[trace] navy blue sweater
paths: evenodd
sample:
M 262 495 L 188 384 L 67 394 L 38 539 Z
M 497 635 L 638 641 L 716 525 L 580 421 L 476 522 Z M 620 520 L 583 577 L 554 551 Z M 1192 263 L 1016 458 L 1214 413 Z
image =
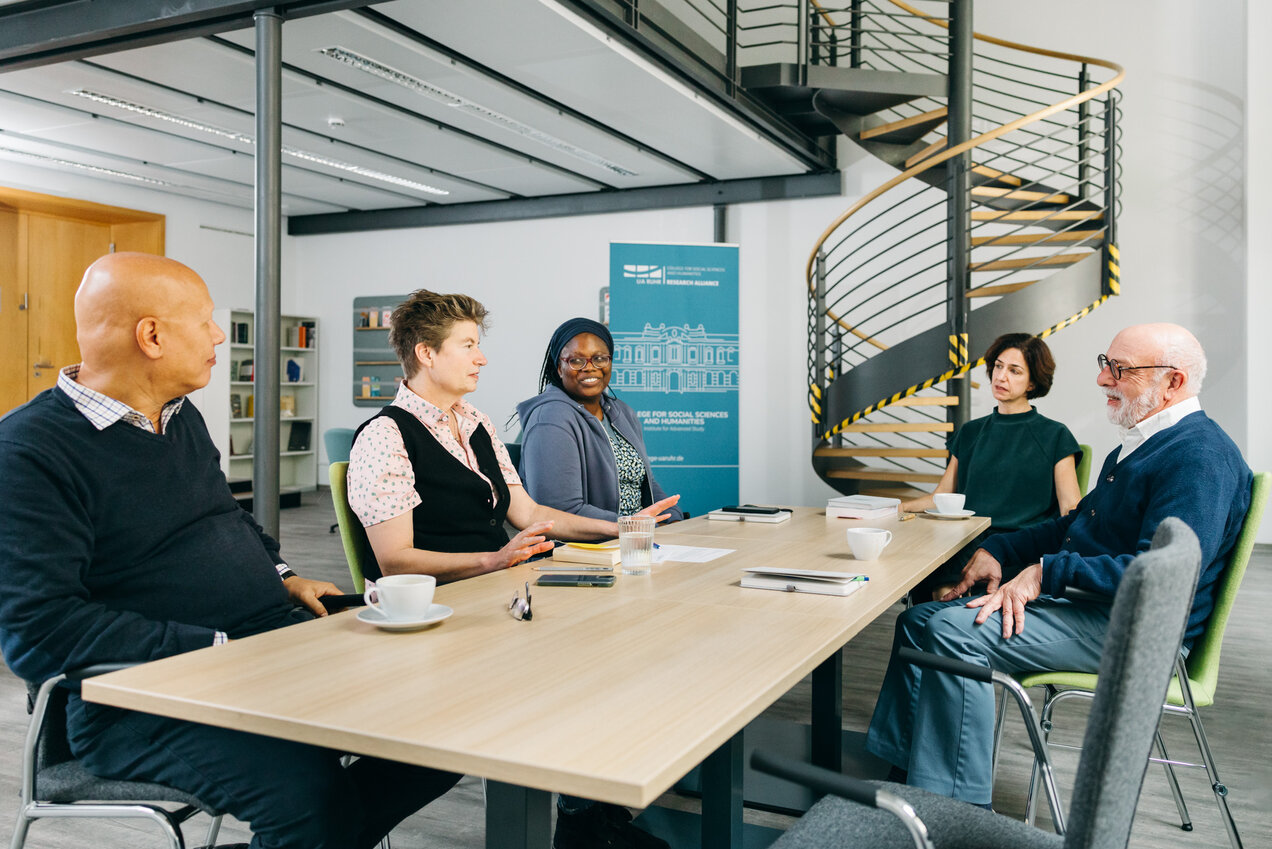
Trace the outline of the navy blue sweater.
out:
M 1217 581 L 1242 526 L 1251 498 L 1252 474 L 1234 443 L 1204 412 L 1195 412 L 1144 442 L 1123 463 L 1116 463 L 1120 448 L 1106 457 L 1095 487 L 1068 516 L 986 539 L 983 548 L 1005 567 L 1023 567 L 1043 559 L 1042 593 L 1060 597 L 1068 587 L 1113 596 L 1131 559 L 1148 549 L 1158 524 L 1169 515 L 1179 517 L 1198 535 L 1203 565 L 1186 632 L 1189 641 L 1200 634 L 1213 607 Z
M 60 672 L 103 661 L 147 661 L 211 645 L 217 629 L 237 638 L 287 624 L 291 605 L 276 569 L 278 546 L 232 498 L 201 415 L 188 400 L 160 436 L 121 421 L 97 432 L 61 390 L 52 388 L 0 420 L 0 483 L 5 495 L 0 517 L 0 649 L 15 675 L 38 682 Z

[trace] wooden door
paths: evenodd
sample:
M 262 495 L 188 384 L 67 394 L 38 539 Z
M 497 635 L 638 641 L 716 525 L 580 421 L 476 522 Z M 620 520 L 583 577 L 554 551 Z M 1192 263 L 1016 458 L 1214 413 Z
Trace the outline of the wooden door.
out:
M 55 385 L 59 369 L 79 361 L 74 312 L 74 295 L 86 269 L 91 263 L 111 250 L 111 229 L 109 224 L 32 214 L 28 221 L 27 266 L 29 300 L 27 334 L 28 398 Z
M 60 368 L 79 361 L 73 305 L 75 293 L 87 266 L 99 257 L 113 251 L 136 251 L 164 255 L 164 217 L 156 214 L 0 187 L 0 416 L 55 384 Z
M 20 261 L 25 262 L 24 251 L 19 249 L 19 233 L 20 215 L 15 211 L 0 209 L 0 415 L 27 400 L 27 326 L 24 297 L 25 293 L 25 271 L 19 268 Z

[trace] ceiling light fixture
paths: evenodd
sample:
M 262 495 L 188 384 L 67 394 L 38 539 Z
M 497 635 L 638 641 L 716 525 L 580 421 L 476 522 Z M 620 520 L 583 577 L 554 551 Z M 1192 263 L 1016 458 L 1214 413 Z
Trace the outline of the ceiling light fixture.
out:
M 254 140 L 250 135 L 196 122 L 177 115 L 101 93 L 85 89 L 74 89 L 67 93 L 101 104 L 131 112 L 223 138 L 253 144 Z
M 333 46 L 316 49 L 320 54 L 361 71 L 388 81 L 407 89 L 439 101 L 554 149 L 616 174 L 627 177 L 637 176 L 637 173 L 607 159 L 482 105 L 455 94 L 419 78 L 343 47 Z
M 250 145 L 256 144 L 253 136 L 201 123 L 151 107 L 85 89 L 77 89 L 67 92 L 99 103 L 216 136 Z M 365 177 L 380 182 L 429 194 L 444 196 L 449 195 L 449 191 L 373 169 L 315 154 L 283 144 L 280 152 L 287 156 Z
M 8 154 L 45 163 L 73 168 L 99 175 L 126 179 L 150 185 L 169 187 L 174 187 L 176 184 L 161 180 L 112 169 L 6 147 L 0 147 L 0 154 Z

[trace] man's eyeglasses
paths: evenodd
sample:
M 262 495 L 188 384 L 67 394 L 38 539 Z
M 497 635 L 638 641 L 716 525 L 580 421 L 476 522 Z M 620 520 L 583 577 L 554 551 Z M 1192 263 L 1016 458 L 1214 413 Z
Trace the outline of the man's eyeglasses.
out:
M 1097 362 L 1101 371 L 1106 368 L 1108 368 L 1114 380 L 1121 380 L 1123 372 L 1135 370 L 1148 369 L 1175 369 L 1176 367 L 1168 365 L 1124 366 L 1114 360 L 1110 360 L 1104 353 L 1097 355 Z
M 529 621 L 532 619 L 531 596 L 528 581 L 525 584 L 525 599 L 520 598 L 520 591 L 516 592 L 512 600 L 509 605 L 509 611 L 513 618 L 522 621 Z
M 576 371 L 581 371 L 586 368 L 589 362 L 598 369 L 603 369 L 609 366 L 613 358 L 609 355 L 602 355 L 598 354 L 588 358 L 579 356 L 566 358 L 563 360 L 570 368 Z

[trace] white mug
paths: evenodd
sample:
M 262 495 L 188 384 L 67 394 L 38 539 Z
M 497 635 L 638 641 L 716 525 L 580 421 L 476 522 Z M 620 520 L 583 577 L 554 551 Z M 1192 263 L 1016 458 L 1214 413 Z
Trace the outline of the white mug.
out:
M 889 530 L 874 528 L 848 528 L 846 532 L 847 539 L 855 559 L 863 561 L 872 561 L 877 559 L 888 544 L 892 541 L 893 535 Z
M 951 514 L 960 512 L 963 509 L 965 501 L 965 495 L 958 493 L 936 493 L 933 497 L 937 511 L 944 514 Z
M 436 577 L 429 575 L 402 574 L 382 577 L 375 582 L 375 586 L 364 593 L 366 604 L 382 613 L 386 619 L 398 621 L 418 621 L 426 618 L 432 603 L 436 586 Z

